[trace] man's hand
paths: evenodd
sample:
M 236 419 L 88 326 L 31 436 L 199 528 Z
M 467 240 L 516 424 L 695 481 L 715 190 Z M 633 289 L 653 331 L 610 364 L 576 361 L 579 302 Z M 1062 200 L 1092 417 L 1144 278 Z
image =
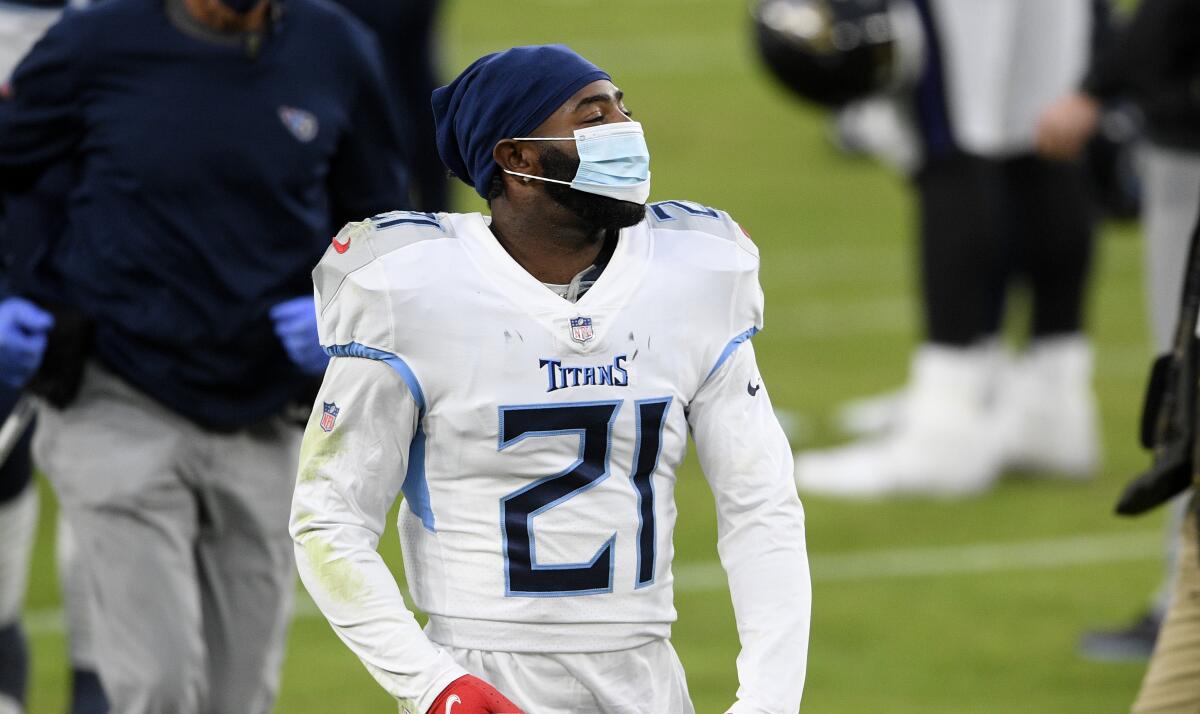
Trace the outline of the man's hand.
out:
M 522 710 L 488 683 L 471 675 L 464 675 L 454 681 L 442 691 L 429 709 L 427 714 L 523 714 Z
M 1095 99 L 1084 93 L 1073 93 L 1058 99 L 1043 112 L 1038 122 L 1036 136 L 1037 152 L 1045 158 L 1056 160 L 1070 160 L 1077 156 L 1096 129 L 1100 116 L 1100 105 Z
M 31 302 L 19 297 L 10 297 L 0 302 L 0 382 L 10 387 L 19 389 L 32 377 L 41 363 L 47 344 L 47 334 L 54 325 L 54 317 Z
M 305 374 L 315 376 L 323 374 L 329 362 L 329 357 L 320 345 L 317 329 L 317 321 L 314 297 L 304 296 L 285 301 L 272 307 L 269 313 L 276 333 L 279 337 L 290 359 Z

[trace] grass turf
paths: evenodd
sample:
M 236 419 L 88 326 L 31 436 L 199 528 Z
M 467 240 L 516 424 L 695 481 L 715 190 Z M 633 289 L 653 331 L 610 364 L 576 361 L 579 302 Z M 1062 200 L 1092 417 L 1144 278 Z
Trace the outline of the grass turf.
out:
M 913 288 L 912 207 L 904 180 L 871 163 L 846 159 L 828 147 L 823 116 L 792 103 L 764 78 L 752 59 L 744 4 L 707 0 L 508 0 L 502 3 L 452 3 L 443 22 L 447 76 L 482 53 L 518 44 L 566 42 L 610 71 L 646 130 L 653 157 L 654 199 L 687 198 L 727 210 L 743 223 L 762 249 L 768 321 L 754 343 L 775 405 L 801 414 L 810 427 L 801 447 L 835 441 L 827 416 L 839 401 L 900 384 L 920 325 Z M 825 579 L 815 566 L 814 615 L 805 712 L 1115 712 L 1127 709 L 1143 667 L 1085 663 L 1074 653 L 1077 635 L 1089 626 L 1120 624 L 1142 607 L 1161 574 L 1153 547 L 1141 556 L 1117 562 L 922 576 Z M 1124 480 L 1146 462 L 1134 444 L 1135 422 L 1149 349 L 1141 289 L 1141 247 L 1130 227 L 1108 227 L 1098 250 L 1089 321 L 1098 349 L 1097 386 L 1103 412 L 1106 462 L 1096 481 L 1067 485 L 1033 478 L 1008 478 L 987 496 L 955 502 L 908 500 L 858 504 L 806 498 L 810 552 L 817 558 L 851 552 L 993 542 L 1003 543 L 1105 533 L 1144 539 L 1161 527 L 1162 515 L 1127 523 L 1110 516 L 1111 502 Z M 392 704 L 319 617 L 299 616 L 292 627 L 278 712 L 394 712 Z M 734 699 L 738 645 L 727 594 L 721 588 L 680 591 L 674 641 L 687 670 L 698 713 L 719 712 Z M 46 493 L 28 601 L 34 658 L 31 713 L 63 712 L 66 666 L 53 564 L 51 500 Z M 715 561 L 715 527 L 711 499 L 692 458 L 681 471 L 676 563 L 681 567 Z M 399 562 L 394 530 L 384 538 L 387 558 Z M 478 211 L 479 199 L 460 190 L 459 207 Z

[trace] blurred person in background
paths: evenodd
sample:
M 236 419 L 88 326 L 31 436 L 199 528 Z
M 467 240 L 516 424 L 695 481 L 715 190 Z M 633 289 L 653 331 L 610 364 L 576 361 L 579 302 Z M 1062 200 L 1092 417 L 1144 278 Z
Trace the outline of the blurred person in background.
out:
M 1186 509 L 1181 530 L 1179 552 L 1174 563 L 1172 590 L 1147 671 L 1131 710 L 1136 714 L 1170 714 L 1200 710 L 1200 554 L 1196 490 L 1200 476 L 1194 456 L 1200 424 L 1196 412 L 1200 343 L 1196 338 L 1200 306 L 1200 222 L 1196 222 L 1184 266 L 1179 307 L 1170 351 L 1155 361 L 1143 411 L 1141 441 L 1154 452 L 1152 467 L 1127 486 L 1116 507 L 1121 515 L 1135 515 L 1149 511 L 1186 491 Z
M 1172 351 L 1188 254 L 1188 232 L 1198 219 L 1200 188 L 1200 5 L 1192 0 L 1142 0 L 1130 21 L 1105 51 L 1097 54 L 1078 89 L 1061 97 L 1043 112 L 1038 126 L 1037 143 L 1040 153 L 1051 160 L 1072 161 L 1078 157 L 1088 139 L 1100 129 L 1104 105 L 1130 97 L 1143 112 L 1146 140 L 1140 148 L 1140 167 L 1144 194 L 1145 280 L 1153 345 L 1158 355 Z M 1087 634 L 1082 643 L 1083 654 L 1098 659 L 1123 659 L 1148 656 L 1175 586 L 1169 574 L 1147 611 L 1126 629 Z M 1169 532 L 1167 571 L 1173 574 L 1178 553 L 1178 534 L 1187 499 L 1178 498 Z
M 38 508 L 37 488 L 34 482 L 30 447 L 33 425 L 28 405 L 20 405 L 19 379 L 8 371 L 0 376 L 0 421 L 11 418 L 9 430 L 0 429 L 3 440 L 0 457 L 0 714 L 13 714 L 25 710 L 29 655 L 20 619 L 28 578 L 29 563 L 35 536 Z M 7 80 L 20 59 L 57 19 L 68 4 L 65 0 L 0 0 L 0 86 L 0 96 L 7 94 Z M 16 233 L 34 235 L 52 231 L 53 227 L 42 220 L 40 195 L 58 193 L 51 186 L 69 170 L 55 171 L 56 177 L 40 183 L 36 190 L 20 196 L 0 196 L 0 236 Z M 84 699 L 95 700 L 98 693 L 102 697 L 94 672 L 81 671 L 76 691 Z M 0 330 L 21 329 L 17 322 L 24 306 L 11 303 L 9 309 L 0 311 Z M 7 293 L 9 275 L 0 276 L 0 291 Z M 6 256 L 5 265 L 11 268 L 12 254 Z M 30 336 L 35 349 L 40 337 Z
M 857 404 L 847 417 L 857 431 L 873 434 L 864 441 L 840 448 L 797 454 L 796 480 L 803 491 L 865 498 L 899 493 L 961 495 L 984 491 L 1009 467 L 1079 478 L 1092 474 L 1100 460 L 1097 412 L 1092 386 L 1092 351 L 1083 324 L 1084 296 L 1092 249 L 1090 205 L 1079 165 L 1042 160 L 1034 152 L 1035 126 L 1041 109 L 1079 81 L 1091 50 L 1094 8 L 1091 0 L 983 0 L 971 3 L 946 0 L 762 0 L 756 11 L 760 48 L 776 76 L 802 96 L 834 107 L 874 94 L 873 112 L 882 130 L 873 148 L 911 175 L 918 199 L 920 284 L 926 340 L 913 357 L 908 384 L 898 394 Z M 1027 287 L 1031 297 L 1030 339 L 1011 367 L 1000 337 L 1008 292 L 1017 283 Z
M 85 583 L 86 601 L 67 600 L 92 625 L 95 662 L 115 712 L 242 712 L 270 710 L 276 692 L 294 575 L 286 521 L 300 431 L 281 415 L 291 400 L 308 398 L 328 360 L 318 343 L 310 273 L 336 227 L 346 220 L 408 205 L 404 161 L 377 44 L 364 26 L 340 9 L 311 0 L 106 0 L 53 26 L 18 65 L 0 109 L 0 181 L 8 192 L 26 192 L 64 162 L 73 168 L 61 237 L 9 236 L 24 252 L 29 276 L 0 303 L 0 373 L 44 396 L 32 451 L 53 485 L 80 550 L 73 566 Z
M 445 169 L 437 153 L 430 96 L 438 84 L 436 54 L 437 50 L 434 31 L 441 0 L 336 0 L 375 32 L 381 47 L 392 98 L 396 105 L 396 114 L 399 118 L 403 144 L 409 167 L 413 209 L 426 212 L 441 212 L 450 210 L 449 180 Z

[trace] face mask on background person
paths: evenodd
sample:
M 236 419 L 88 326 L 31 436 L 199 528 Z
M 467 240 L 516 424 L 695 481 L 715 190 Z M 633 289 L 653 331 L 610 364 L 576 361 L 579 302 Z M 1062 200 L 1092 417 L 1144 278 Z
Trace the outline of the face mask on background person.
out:
M 566 185 L 577 190 L 637 204 L 646 204 L 650 191 L 649 154 L 641 124 L 637 122 L 621 122 L 574 130 L 574 137 L 529 137 L 513 138 L 517 141 L 575 141 L 579 157 L 579 167 L 573 180 L 567 181 L 504 170 L 513 175 Z

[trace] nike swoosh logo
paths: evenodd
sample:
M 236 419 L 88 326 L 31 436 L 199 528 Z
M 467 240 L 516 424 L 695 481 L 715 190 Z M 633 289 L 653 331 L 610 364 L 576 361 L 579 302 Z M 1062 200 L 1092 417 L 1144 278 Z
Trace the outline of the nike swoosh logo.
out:
M 451 714 L 452 708 L 457 704 L 462 702 L 458 695 L 451 695 L 448 699 L 446 703 L 445 710 L 445 714 Z M 334 245 L 338 245 L 336 242 Z
M 331 242 L 334 249 L 338 254 L 343 254 L 349 249 L 351 241 L 349 239 L 344 243 L 339 243 L 335 238 Z
M 747 387 L 747 391 L 750 396 L 756 396 L 757 392 L 761 389 L 761 383 L 756 386 L 748 382 Z

